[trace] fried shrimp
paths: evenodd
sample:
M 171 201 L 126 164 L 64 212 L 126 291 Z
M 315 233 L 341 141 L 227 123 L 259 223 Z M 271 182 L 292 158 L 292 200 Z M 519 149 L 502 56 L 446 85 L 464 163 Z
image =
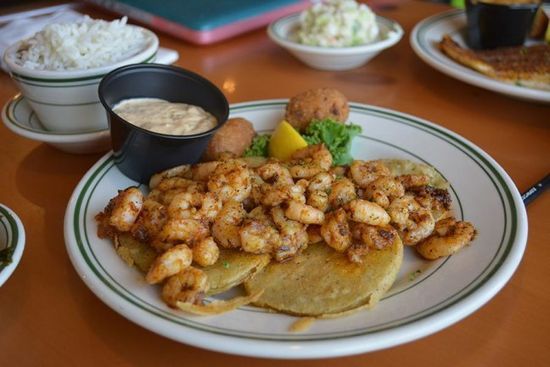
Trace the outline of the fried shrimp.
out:
M 180 165 L 164 171 L 153 175 L 150 179 L 149 183 L 149 187 L 151 190 L 156 188 L 160 182 L 169 178 L 180 177 L 185 178 L 189 178 L 188 175 L 190 171 L 191 165 Z
M 241 241 L 243 250 L 247 252 L 260 253 L 272 253 L 274 249 L 281 245 L 281 239 L 280 235 L 275 228 L 275 224 L 272 219 L 268 211 L 263 206 L 258 206 L 249 212 L 246 220 L 240 231 Z
M 260 187 L 261 197 L 259 201 L 262 204 L 266 206 L 276 206 L 281 205 L 284 201 L 289 200 L 298 201 L 296 202 L 305 203 L 306 200 L 304 194 L 305 190 L 304 185 L 298 184 L 284 185 L 273 185 L 265 184 Z
M 150 284 L 156 284 L 168 277 L 178 273 L 191 265 L 193 255 L 191 250 L 186 244 L 181 244 L 173 247 L 161 254 L 155 259 L 145 277 L 145 280 Z
M 355 184 L 362 188 L 366 188 L 370 183 L 379 178 L 383 176 L 390 176 L 391 172 L 387 166 L 383 162 L 379 161 L 368 161 L 354 160 L 350 166 L 350 175 L 352 179 Z
M 435 221 L 431 211 L 423 207 L 410 195 L 406 195 L 401 198 L 395 199 L 388 208 L 388 212 L 391 218 L 391 222 L 398 230 L 404 244 L 409 246 L 416 244 L 430 235 L 434 229 Z
M 299 222 L 287 218 L 282 208 L 280 207 L 275 207 L 271 209 L 271 213 L 273 220 L 279 231 L 281 239 L 281 243 L 277 246 L 273 246 L 273 255 L 277 261 L 283 261 L 295 255 L 299 251 L 303 249 L 308 245 L 309 239 L 307 231 L 307 226 Z
M 188 188 L 188 187 L 192 185 L 196 185 L 196 182 L 190 179 L 176 176 L 177 177 L 168 177 L 161 180 L 151 189 L 158 190 L 164 192 L 171 190 L 178 189 L 184 190 Z
M 338 210 L 328 213 L 325 220 L 320 227 L 320 233 L 322 237 L 329 246 L 340 252 L 345 251 L 351 244 L 351 233 L 345 209 L 341 208 Z
M 168 207 L 168 214 L 171 219 L 182 219 L 191 218 L 198 219 L 196 213 L 196 207 L 200 206 L 202 201 L 202 197 L 200 193 L 194 193 L 182 192 L 175 195 L 170 203 Z
M 427 209 L 431 210 L 435 218 L 440 219 L 446 216 L 448 211 L 450 210 L 451 198 L 448 190 L 439 188 L 435 188 L 431 186 L 419 186 L 411 188 L 409 192 L 413 195 L 416 201 L 422 206 Z
M 201 304 L 204 297 L 209 288 L 209 285 L 207 275 L 201 270 L 193 267 L 189 267 L 167 279 L 162 289 L 161 296 L 164 301 L 170 306 L 176 308 L 178 302 L 197 304 Z
M 471 223 L 464 221 L 457 221 L 455 218 L 451 217 L 438 221 L 435 225 L 435 229 L 431 235 L 416 246 L 418 253 L 428 260 L 434 260 L 441 257 L 450 256 L 468 244 L 474 239 L 476 232 L 474 227 Z
M 285 186 L 294 184 L 292 177 L 288 169 L 279 163 L 273 162 L 268 162 L 257 169 L 258 175 L 266 182 L 277 186 L 280 185 Z
M 323 223 L 324 219 L 324 214 L 322 210 L 317 209 L 312 206 L 295 201 L 287 201 L 287 207 L 285 211 L 285 214 L 288 218 L 304 224 L 319 224 Z
M 362 223 L 351 223 L 351 230 L 353 241 L 352 245 L 347 249 L 346 254 L 349 260 L 356 263 L 362 263 L 364 256 L 372 250 L 381 250 L 392 245 L 397 234 L 395 229 L 388 225 L 382 227 L 378 226 L 374 226 Z
M 281 237 L 277 230 L 268 223 L 267 222 L 253 219 L 247 219 L 239 230 L 241 245 L 242 249 L 247 252 L 259 254 L 264 253 L 271 253 L 273 249 L 279 247 L 281 242 Z
M 328 198 L 330 207 L 335 208 L 342 206 L 351 201 L 357 198 L 357 194 L 354 185 L 352 181 L 346 178 L 342 178 L 337 180 L 332 184 Z
M 155 238 L 162 228 L 168 219 L 167 210 L 165 206 L 155 201 L 148 198 L 144 202 L 136 221 L 132 226 L 130 232 L 133 237 L 139 241 L 144 242 L 149 242 Z
M 202 195 L 202 202 L 200 208 L 198 212 L 199 216 L 204 220 L 210 222 L 214 221 L 218 214 L 222 208 L 222 202 L 218 198 L 216 194 L 209 192 Z
M 352 223 L 351 228 L 352 238 L 357 241 L 366 245 L 370 248 L 380 250 L 392 244 L 394 239 L 398 235 L 395 229 L 389 225 L 383 226 L 374 226 L 362 223 Z
M 245 163 L 242 162 L 236 159 L 230 159 L 232 160 L 223 161 L 218 164 L 208 179 L 207 187 L 211 192 L 216 194 L 222 202 L 226 202 L 230 200 L 241 202 L 247 198 L 250 194 L 252 186 L 251 183 L 251 174 Z
M 356 199 L 349 202 L 345 207 L 349 215 L 350 219 L 354 221 L 368 224 L 377 226 L 381 226 L 385 225 L 389 223 L 391 219 L 387 212 L 378 204 L 361 199 Z
M 308 194 L 306 203 L 311 206 L 323 212 L 326 212 L 329 207 L 329 195 L 324 191 L 319 190 L 317 191 L 313 191 Z
M 324 191 L 325 192 L 330 191 L 332 183 L 334 179 L 333 175 L 327 172 L 322 172 L 312 177 L 308 184 L 307 189 L 308 192 Z
M 415 187 L 424 186 L 428 185 L 430 183 L 430 179 L 429 176 L 425 175 L 412 174 L 408 174 L 406 175 L 402 175 L 397 177 L 397 178 L 407 190 Z
M 202 239 L 208 236 L 209 232 L 208 228 L 199 220 L 190 218 L 185 218 L 183 219 L 169 219 L 159 233 L 157 237 L 160 242 L 166 242 L 171 243 L 178 242 L 193 243 Z
M 168 214 L 171 219 L 195 219 L 200 221 L 211 222 L 215 219 L 222 207 L 222 202 L 218 200 L 217 195 L 211 192 L 205 193 L 193 193 L 183 192 L 174 196 L 174 197 L 168 207 Z
M 109 224 L 121 232 L 125 232 L 129 231 L 136 220 L 143 206 L 144 196 L 138 188 L 134 187 L 130 187 L 122 191 L 119 191 L 118 195 L 113 199 L 111 201 L 108 206 L 108 211 L 110 211 Z
M 331 154 L 324 144 L 317 144 L 315 145 L 310 145 L 304 148 L 298 150 L 292 154 L 292 162 L 298 163 L 303 162 L 312 162 L 318 165 L 325 171 L 329 170 L 331 168 L 333 161 L 332 155 Z
M 217 244 L 225 248 L 241 248 L 241 242 L 239 233 L 240 227 L 245 219 L 246 213 L 241 202 L 233 201 L 228 201 L 223 207 L 214 221 L 211 232 Z
M 191 167 L 191 176 L 192 180 L 198 181 L 202 181 L 206 182 L 219 164 L 222 162 L 218 161 L 212 161 L 210 162 L 199 163 Z
M 212 237 L 207 237 L 194 245 L 192 249 L 193 257 L 193 261 L 202 266 L 209 266 L 214 264 L 217 262 L 219 255 L 219 249 Z
M 387 208 L 392 200 L 401 197 L 405 195 L 405 191 L 403 186 L 400 181 L 392 177 L 388 176 L 383 176 L 376 179 L 367 185 L 364 192 L 365 194 L 365 198 L 374 202 L 384 208 Z
M 292 177 L 296 179 L 312 177 L 324 171 L 329 170 L 332 165 L 333 160 L 330 151 L 326 148 L 324 144 L 318 144 L 316 145 L 311 145 L 296 151 L 291 157 L 289 170 Z

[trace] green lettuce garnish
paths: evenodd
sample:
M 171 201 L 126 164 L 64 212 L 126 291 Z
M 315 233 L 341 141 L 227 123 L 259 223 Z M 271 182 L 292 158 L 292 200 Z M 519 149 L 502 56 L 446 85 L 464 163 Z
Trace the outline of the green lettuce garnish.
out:
M 352 139 L 362 132 L 361 126 L 352 124 L 343 124 L 331 119 L 326 119 L 322 120 L 315 120 L 310 123 L 305 132 L 301 134 L 308 144 L 311 145 L 323 143 L 331 153 L 333 157 L 333 165 L 345 165 L 350 163 L 353 159 L 350 152 Z M 263 134 L 255 137 L 250 146 L 243 154 L 244 157 L 255 156 L 268 157 L 268 147 L 271 134 Z
M 263 135 L 259 135 L 254 138 L 251 144 L 245 151 L 242 156 L 248 157 L 253 156 L 268 157 L 268 148 L 269 142 L 271 135 L 269 134 L 265 134 Z
M 353 159 L 350 152 L 352 139 L 363 131 L 359 125 L 349 124 L 343 124 L 330 119 L 326 119 L 322 120 L 315 120 L 310 123 L 302 135 L 309 145 L 315 144 L 324 143 L 333 156 L 333 165 L 342 165 L 349 164 Z

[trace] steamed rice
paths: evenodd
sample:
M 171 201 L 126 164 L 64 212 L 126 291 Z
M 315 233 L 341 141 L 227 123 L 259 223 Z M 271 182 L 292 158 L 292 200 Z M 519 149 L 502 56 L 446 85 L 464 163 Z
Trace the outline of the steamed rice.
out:
M 82 70 L 100 67 L 119 62 L 132 56 L 142 51 L 150 40 L 142 29 L 127 25 L 127 16 L 113 21 L 95 20 L 87 16 L 81 22 L 47 25 L 44 29 L 26 40 L 22 41 L 15 55 L 15 63 L 25 68 L 39 70 L 61 71 L 66 70 Z

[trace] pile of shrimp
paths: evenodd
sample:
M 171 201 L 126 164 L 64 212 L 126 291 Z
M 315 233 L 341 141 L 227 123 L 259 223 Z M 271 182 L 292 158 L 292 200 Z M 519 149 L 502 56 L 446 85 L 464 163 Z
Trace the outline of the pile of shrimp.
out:
M 100 237 L 113 237 L 118 233 L 129 233 L 137 240 L 149 245 L 159 253 L 145 277 L 149 284 L 163 283 L 162 296 L 167 304 L 174 306 L 179 302 L 200 304 L 208 288 L 207 276 L 200 268 L 217 263 L 220 248 L 229 248 L 255 254 L 269 254 L 277 262 L 288 260 L 311 244 L 321 242 L 346 255 L 351 262 L 360 263 L 366 254 L 390 246 L 398 235 L 406 246 L 414 246 L 421 255 L 430 260 L 452 254 L 470 242 L 476 233 L 471 223 L 459 221 L 444 213 L 436 223 L 433 212 L 449 213 L 450 197 L 447 191 L 429 186 L 429 177 L 422 175 L 393 176 L 388 168 L 380 161 L 355 161 L 349 166 L 333 166 L 332 156 L 325 146 L 321 144 L 309 146 L 295 152 L 289 161 L 259 160 L 222 156 L 219 161 L 207 162 L 191 166 L 180 166 L 153 176 L 150 182 L 150 192 L 146 197 L 137 187 L 130 187 L 120 192 L 96 218 L 99 222 L 98 233 Z

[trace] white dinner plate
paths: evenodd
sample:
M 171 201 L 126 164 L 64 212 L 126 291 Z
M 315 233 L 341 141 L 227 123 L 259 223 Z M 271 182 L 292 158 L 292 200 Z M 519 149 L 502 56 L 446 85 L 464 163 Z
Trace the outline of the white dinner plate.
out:
M 452 77 L 475 86 L 506 95 L 517 98 L 532 101 L 550 103 L 550 91 L 541 90 L 498 81 L 462 65 L 454 61 L 439 50 L 438 43 L 445 34 L 449 34 L 458 43 L 462 46 L 466 47 L 465 37 L 466 33 L 466 16 L 464 10 L 451 10 L 427 18 L 418 23 L 414 28 L 410 36 L 410 43 L 414 51 L 424 62 L 436 69 Z M 550 11 L 550 5 L 546 5 L 545 10 Z
M 436 167 L 451 183 L 451 192 L 456 217 L 475 223 L 478 234 L 472 245 L 451 257 L 432 262 L 422 260 L 410 249 L 406 249 L 402 268 L 392 288 L 374 310 L 361 312 L 344 318 L 316 321 L 309 330 L 293 334 L 287 329 L 297 318 L 249 306 L 219 316 L 205 317 L 192 316 L 170 308 L 161 301 L 158 288 L 146 284 L 137 270 L 129 267 L 117 256 L 110 241 L 97 238 L 95 217 L 120 190 L 136 183 L 123 175 L 116 167 L 111 153 L 104 156 L 83 177 L 69 201 L 65 217 L 65 237 L 67 250 L 74 266 L 83 280 L 98 297 L 117 312 L 134 322 L 156 333 L 187 344 L 227 353 L 274 358 L 315 358 L 346 355 L 372 351 L 408 342 L 438 331 L 469 315 L 493 297 L 506 283 L 517 267 L 524 251 L 527 235 L 527 218 L 521 198 L 512 181 L 500 166 L 484 152 L 465 139 L 435 124 L 394 111 L 352 102 L 349 120 L 362 126 L 364 132 L 353 141 L 352 154 L 358 159 L 399 158 L 428 163 Z M 267 100 L 231 105 L 231 116 L 241 116 L 253 122 L 258 132 L 271 131 L 284 115 L 287 100 Z

